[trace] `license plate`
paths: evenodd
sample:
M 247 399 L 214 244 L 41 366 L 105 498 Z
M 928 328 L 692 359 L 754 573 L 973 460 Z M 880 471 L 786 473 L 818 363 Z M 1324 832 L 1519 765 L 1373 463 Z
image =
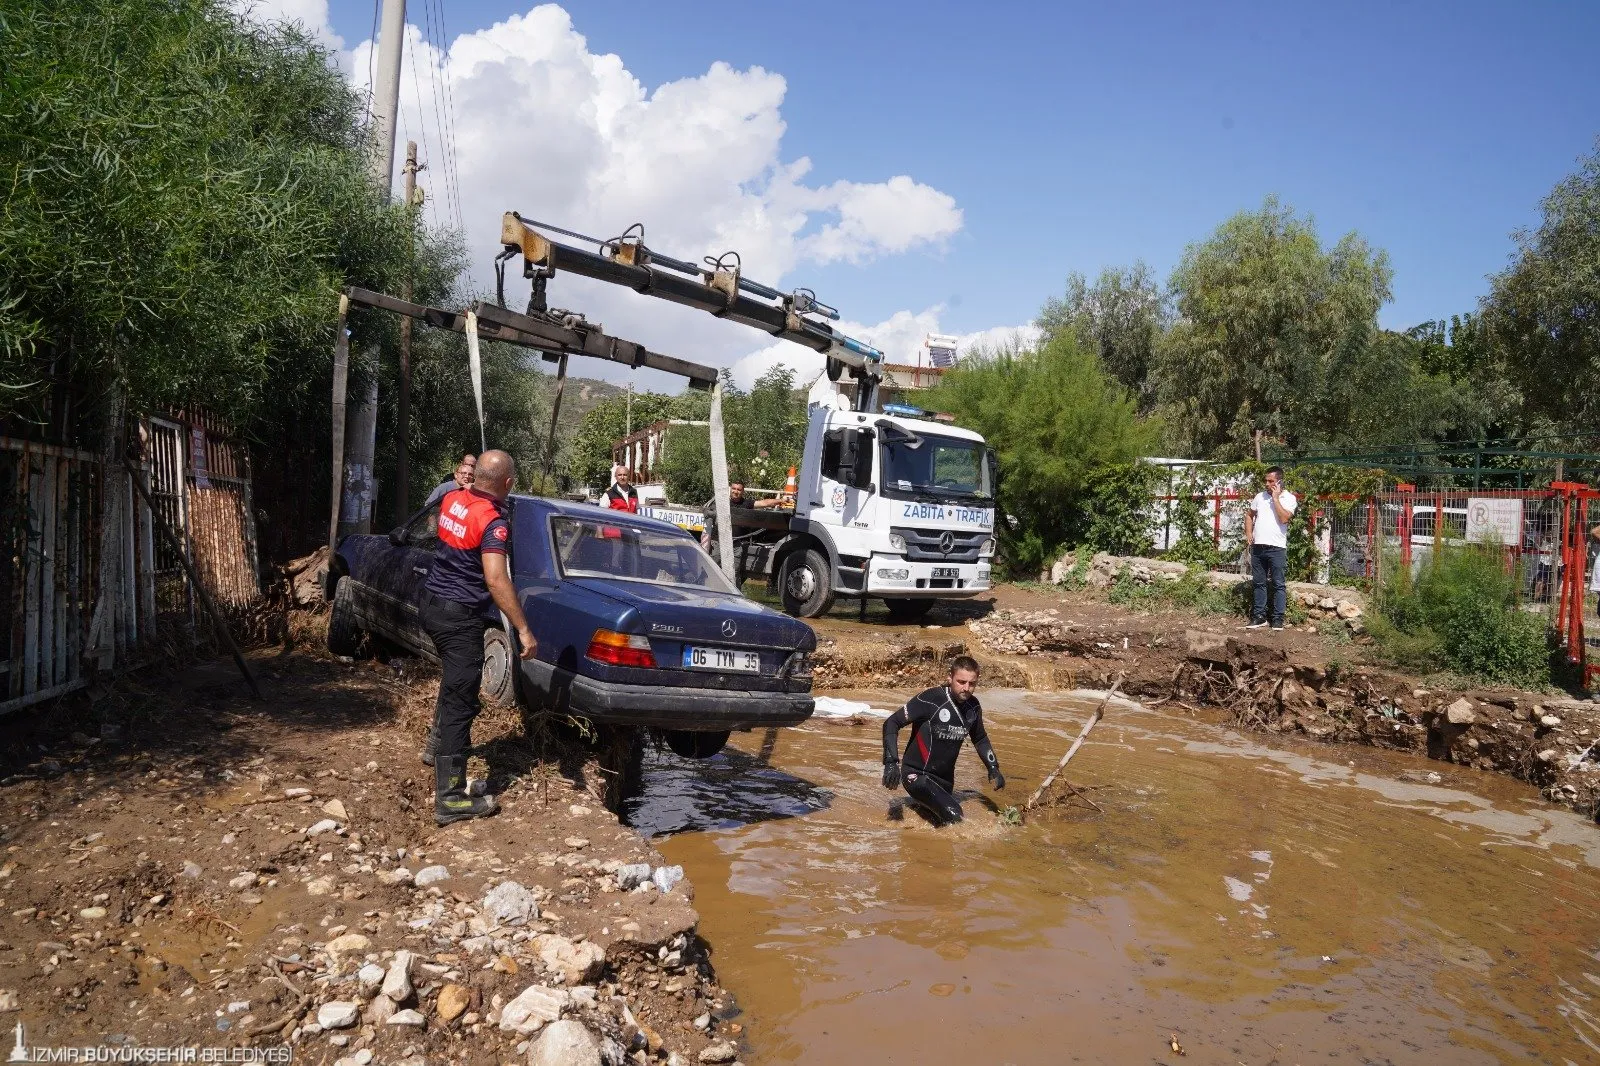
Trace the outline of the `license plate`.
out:
M 952 567 L 934 567 L 931 574 L 933 579 L 953 579 L 959 577 L 959 569 Z
M 685 646 L 683 650 L 683 666 L 687 669 L 736 672 L 760 672 L 760 657 L 758 652 L 715 648 Z

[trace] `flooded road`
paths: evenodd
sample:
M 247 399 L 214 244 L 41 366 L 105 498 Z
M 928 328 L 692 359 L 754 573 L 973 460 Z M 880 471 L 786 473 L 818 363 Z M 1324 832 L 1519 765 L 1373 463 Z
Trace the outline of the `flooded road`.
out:
M 1252 738 L 1156 711 L 1114 703 L 1064 775 L 1090 799 L 1031 814 L 1023 826 L 1005 825 L 983 798 L 1020 806 L 1074 737 L 1093 704 L 1033 693 L 983 692 L 986 722 L 1010 786 L 998 795 L 983 786 L 974 752 L 963 753 L 958 780 L 969 822 L 937 831 L 881 787 L 880 724 L 817 720 L 771 737 L 748 733 L 707 764 L 653 754 L 630 820 L 690 875 L 720 980 L 740 997 L 751 1064 L 913 1062 L 921 1066 L 1056 1063 L 1456 1063 L 1600 1061 L 1600 827 L 1540 802 L 1530 788 L 1505 779 L 1384 752 L 1331 747 L 1267 748 Z M 854 693 L 882 709 L 898 702 L 890 693 Z

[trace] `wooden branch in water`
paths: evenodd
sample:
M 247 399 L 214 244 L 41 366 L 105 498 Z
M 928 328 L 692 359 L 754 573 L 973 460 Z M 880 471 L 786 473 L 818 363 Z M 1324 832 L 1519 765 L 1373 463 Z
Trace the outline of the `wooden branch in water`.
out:
M 1058 764 L 1030 797 L 1025 805 L 1024 810 L 1031 810 L 1042 795 L 1052 784 L 1078 750 L 1089 733 L 1102 717 L 1106 706 L 1118 690 L 1126 675 L 1122 673 L 1115 681 Z

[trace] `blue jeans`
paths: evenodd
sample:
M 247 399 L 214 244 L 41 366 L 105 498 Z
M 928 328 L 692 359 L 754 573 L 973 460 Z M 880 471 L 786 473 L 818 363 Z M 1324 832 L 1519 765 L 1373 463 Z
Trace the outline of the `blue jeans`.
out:
M 1283 625 L 1286 606 L 1286 548 L 1255 544 L 1250 547 L 1253 582 L 1253 600 L 1252 623 L 1258 623 L 1269 620 L 1274 627 Z M 1268 614 L 1268 587 L 1270 581 L 1272 595 L 1270 620 Z

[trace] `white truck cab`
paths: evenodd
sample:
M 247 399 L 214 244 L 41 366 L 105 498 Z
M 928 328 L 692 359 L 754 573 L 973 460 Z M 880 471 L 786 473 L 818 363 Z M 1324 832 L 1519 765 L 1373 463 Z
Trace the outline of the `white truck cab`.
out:
M 782 535 L 748 537 L 741 555 L 746 574 L 766 574 L 790 613 L 809 618 L 825 613 L 837 595 L 885 599 L 891 614 L 908 620 L 919 616 L 940 599 L 969 597 L 990 590 L 994 542 L 996 461 L 981 435 L 949 424 L 895 413 L 893 405 L 883 414 L 838 409 L 838 404 L 812 403 L 793 516 Z

